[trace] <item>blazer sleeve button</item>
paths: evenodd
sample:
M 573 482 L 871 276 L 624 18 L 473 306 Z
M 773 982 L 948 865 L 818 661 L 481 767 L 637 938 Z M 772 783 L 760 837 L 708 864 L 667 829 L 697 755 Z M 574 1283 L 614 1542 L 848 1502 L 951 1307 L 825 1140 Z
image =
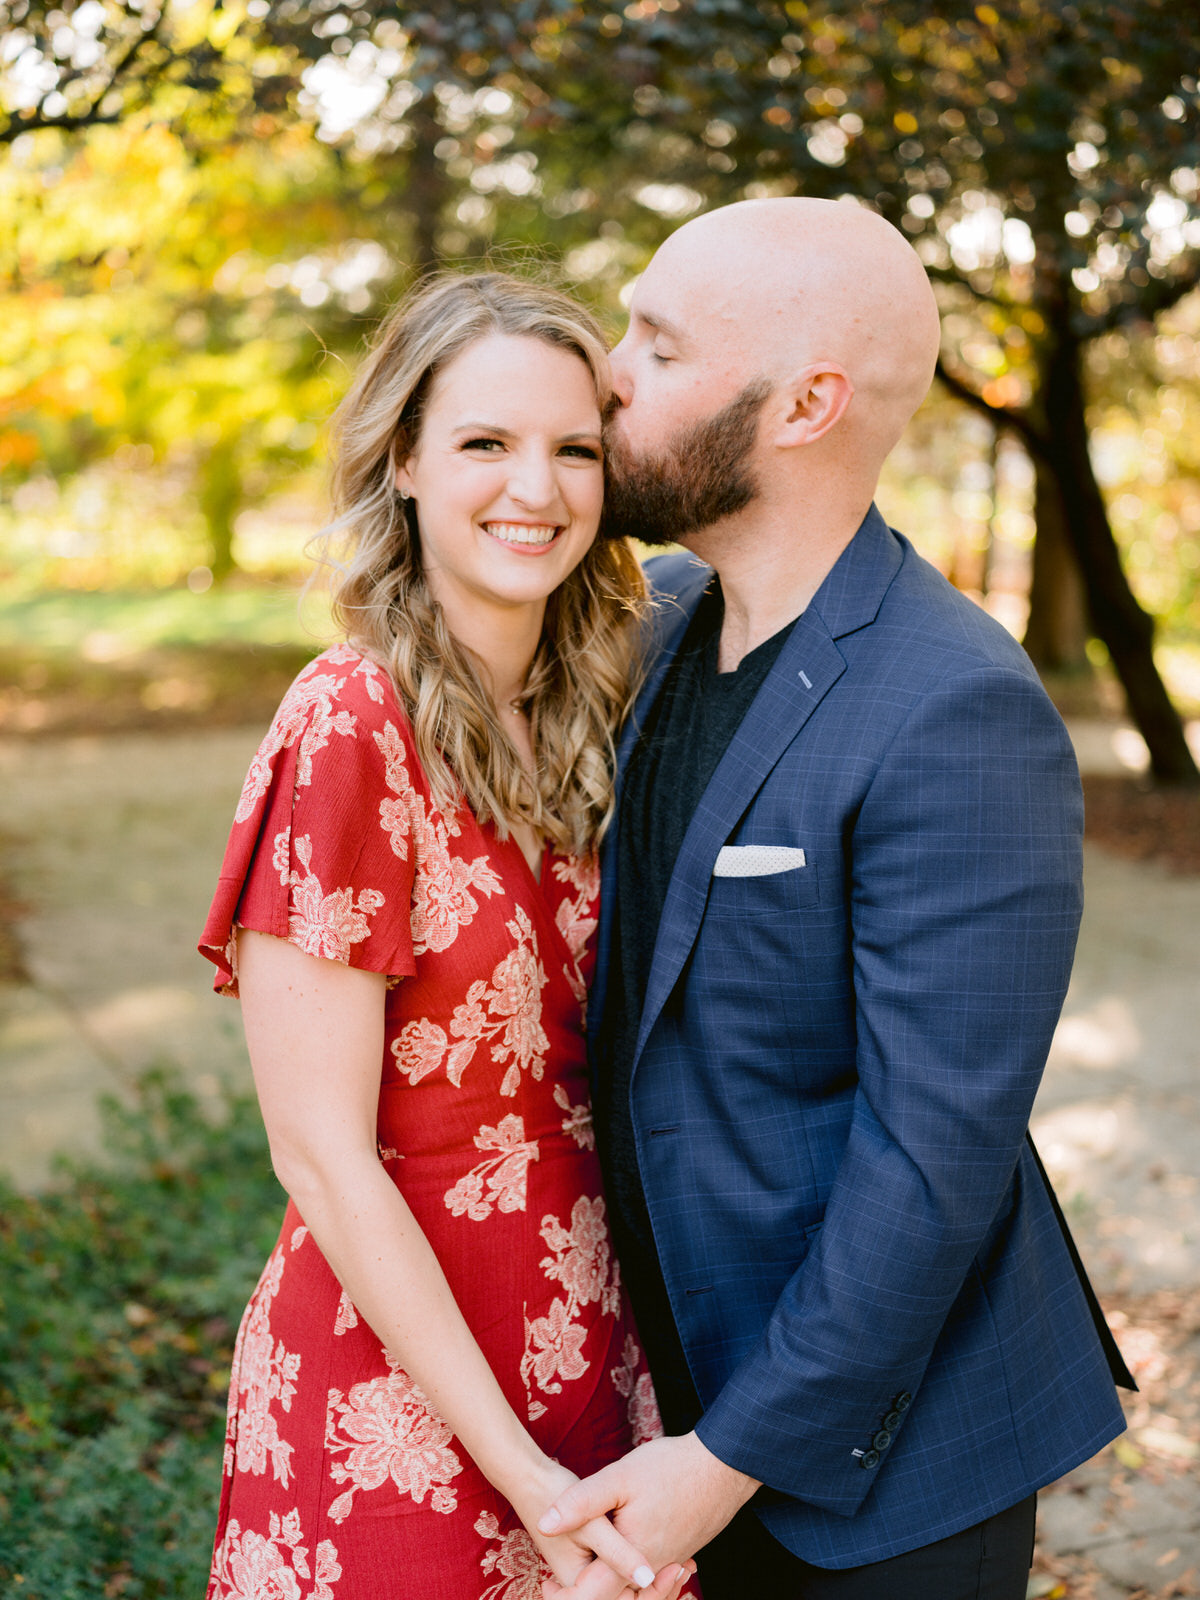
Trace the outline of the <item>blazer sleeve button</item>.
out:
M 875 1450 L 882 1451 L 887 1449 L 891 1443 L 892 1437 L 891 1433 L 885 1428 L 881 1428 L 874 1436 L 872 1440 L 872 1445 Z
M 903 1392 L 896 1397 L 893 1404 L 895 1410 L 902 1413 L 906 1411 L 910 1406 L 912 1402 L 912 1398 L 911 1394 L 907 1392 Z
M 860 1457 L 860 1466 L 865 1469 L 873 1468 L 878 1465 L 880 1458 L 880 1452 L 873 1448 L 868 1450 Z
M 885 1429 L 894 1430 L 898 1427 L 902 1419 L 901 1414 L 897 1409 L 891 1409 L 882 1420 L 882 1425 Z

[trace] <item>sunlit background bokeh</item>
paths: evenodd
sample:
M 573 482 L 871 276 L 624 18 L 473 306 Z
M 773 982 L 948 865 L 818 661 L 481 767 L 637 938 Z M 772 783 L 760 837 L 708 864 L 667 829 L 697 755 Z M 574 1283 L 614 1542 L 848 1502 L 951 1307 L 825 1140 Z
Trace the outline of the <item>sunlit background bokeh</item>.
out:
M 496 7 L 435 2 L 420 9 L 261 0 L 0 5 L 0 648 L 9 660 L 0 708 L 19 728 L 51 716 L 37 689 L 57 652 L 109 664 L 167 642 L 303 640 L 320 629 L 320 605 L 294 606 L 307 541 L 321 527 L 323 427 L 379 314 L 415 273 L 443 263 L 553 270 L 597 308 L 616 333 L 636 273 L 666 232 L 705 206 L 754 195 L 813 193 L 874 206 L 909 233 L 937 283 L 944 314 L 944 381 L 890 462 L 882 508 L 963 588 L 1018 634 L 1066 699 L 1123 705 L 1122 686 L 1153 662 L 1177 712 L 1200 712 L 1200 296 L 1198 29 L 1151 0 L 1119 7 L 967 6 L 935 17 L 927 6 L 639 0 L 607 5 L 543 0 Z M 145 683 L 148 710 L 187 709 L 184 689 Z M 1160 777 L 1188 776 L 1160 731 Z

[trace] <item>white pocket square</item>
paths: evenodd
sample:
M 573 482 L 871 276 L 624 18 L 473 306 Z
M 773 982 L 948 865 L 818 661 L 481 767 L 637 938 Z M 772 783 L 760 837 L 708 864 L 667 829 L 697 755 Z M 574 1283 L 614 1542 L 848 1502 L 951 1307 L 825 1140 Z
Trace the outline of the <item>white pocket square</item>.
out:
M 720 850 L 713 872 L 713 877 L 747 877 L 771 875 L 804 867 L 807 863 L 803 848 L 764 845 L 736 846 L 727 845 Z

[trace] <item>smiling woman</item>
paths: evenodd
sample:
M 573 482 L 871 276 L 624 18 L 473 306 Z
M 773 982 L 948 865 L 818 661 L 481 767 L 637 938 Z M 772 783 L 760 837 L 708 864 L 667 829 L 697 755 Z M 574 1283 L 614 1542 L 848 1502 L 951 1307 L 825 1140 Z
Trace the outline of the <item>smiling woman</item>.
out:
M 337 418 L 333 537 L 348 535 L 333 593 L 334 612 L 347 634 L 387 666 L 410 717 L 419 754 L 439 803 L 450 803 L 457 782 L 479 819 L 493 823 L 502 839 L 516 822 L 582 853 L 603 830 L 610 812 L 612 736 L 631 691 L 637 606 L 644 591 L 640 570 L 625 541 L 594 537 L 602 489 L 599 423 L 611 394 L 606 347 L 597 325 L 574 302 L 538 285 L 489 274 L 435 280 L 386 321 Z M 466 540 L 471 542 L 470 575 L 455 564 L 466 559 Z M 514 700 L 522 710 L 521 723 L 506 713 Z M 498 586 L 486 602 L 478 586 Z
M 524 678 L 541 633 L 547 599 L 581 561 L 597 535 L 603 496 L 601 421 L 595 381 L 579 356 L 533 337 L 493 334 L 468 347 L 440 372 L 424 411 L 416 447 L 397 471 L 396 485 L 403 499 L 411 497 L 417 515 L 426 581 L 454 636 L 502 679 L 491 685 L 496 702 L 503 706 L 524 694 Z
M 346 638 L 298 676 L 250 768 L 201 949 L 218 967 L 217 988 L 239 997 L 274 1166 L 291 1199 L 276 1246 L 245 1315 L 234 1360 L 223 1495 L 208 1600 L 239 1600 L 316 1575 L 315 1600 L 480 1600 L 536 1595 L 543 1575 L 570 1585 L 596 1554 L 627 1584 L 675 1600 L 688 1569 L 672 1564 L 657 1578 L 605 1517 L 572 1536 L 540 1534 L 536 1521 L 560 1491 L 658 1430 L 657 1406 L 612 1256 L 588 1103 L 582 1021 L 599 899 L 595 845 L 612 809 L 611 741 L 629 696 L 641 574 L 623 541 L 597 538 L 603 495 L 601 419 L 608 396 L 607 357 L 597 328 L 571 300 L 538 286 L 494 275 L 434 281 L 388 319 L 337 421 L 334 493 L 345 550 L 333 606 Z

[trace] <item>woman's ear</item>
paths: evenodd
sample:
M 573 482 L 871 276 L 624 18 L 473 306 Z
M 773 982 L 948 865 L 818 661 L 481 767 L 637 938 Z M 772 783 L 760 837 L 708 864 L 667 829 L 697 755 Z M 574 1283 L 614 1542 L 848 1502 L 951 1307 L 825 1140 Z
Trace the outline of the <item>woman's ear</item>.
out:
M 779 447 L 790 448 L 813 443 L 822 438 L 834 428 L 844 415 L 854 395 L 854 386 L 845 371 L 838 365 L 829 362 L 810 365 L 782 386 L 787 410 L 774 440 Z
M 413 493 L 413 482 L 410 469 L 411 456 L 394 468 L 393 479 L 393 485 L 403 498 L 410 498 Z

